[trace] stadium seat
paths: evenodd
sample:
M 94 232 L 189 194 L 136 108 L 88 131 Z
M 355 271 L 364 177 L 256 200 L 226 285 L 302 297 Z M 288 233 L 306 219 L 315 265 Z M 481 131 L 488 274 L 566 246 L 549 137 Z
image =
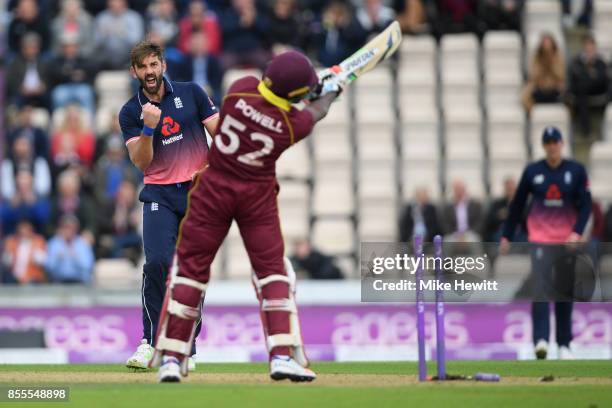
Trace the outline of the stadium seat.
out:
M 415 85 L 419 86 L 424 85 L 435 88 L 436 76 L 435 62 L 436 58 L 436 45 L 434 37 L 425 35 L 423 36 L 404 36 L 400 49 L 398 78 L 401 88 L 407 92 Z
M 349 143 L 348 126 L 344 123 L 329 123 L 325 120 L 316 126 L 314 132 L 310 137 L 312 141 L 314 158 L 318 162 L 336 162 L 334 161 L 346 162 L 350 161 L 353 155 L 351 146 Z
M 483 161 L 475 159 L 446 159 L 446 187 L 450 186 L 454 180 L 458 179 L 464 181 L 467 187 L 470 196 L 474 198 L 481 199 L 485 197 L 485 192 L 483 174 Z
M 427 189 L 432 200 L 437 200 L 441 198 L 440 177 L 440 161 L 436 159 L 411 159 L 407 160 L 403 160 L 402 165 L 401 183 L 402 187 L 403 201 L 408 201 L 414 198 L 414 193 L 416 188 L 423 187 Z
M 121 258 L 117 259 L 101 259 L 96 262 L 94 269 L 94 281 L 97 288 L 134 288 L 139 286 L 141 274 L 139 269 L 138 269 L 129 261 L 126 259 Z
M 594 0 L 593 29 L 597 42 L 598 48 L 601 55 L 609 57 L 612 53 L 612 27 L 610 23 L 612 20 L 612 2 L 608 0 Z
M 544 154 L 541 142 L 541 138 L 543 131 L 546 126 L 555 126 L 559 128 L 564 137 L 564 147 L 563 154 L 567 157 L 571 157 L 571 151 L 572 141 L 570 133 L 570 120 L 567 108 L 562 104 L 539 104 L 534 106 L 531 112 L 531 133 L 530 137 L 532 152 L 532 159 L 535 160 L 542 158 Z
M 302 140 L 292 146 L 283 153 L 276 164 L 276 170 L 278 178 L 299 178 L 303 179 L 309 177 L 311 171 L 310 158 L 308 150 L 308 140 Z
M 358 125 L 357 131 L 359 160 L 385 160 L 390 161 L 394 160 L 396 148 L 394 136 L 394 128 L 393 123 L 379 122 L 381 123 L 371 123 L 365 122 Z
M 318 220 L 314 225 L 312 241 L 313 245 L 321 250 L 325 253 L 348 253 L 354 251 L 355 240 L 353 223 L 348 219 L 331 219 L 327 220 Z
M 448 160 L 461 159 L 483 160 L 484 156 L 482 140 L 482 123 L 480 111 L 475 108 L 470 110 L 466 108 L 461 110 L 450 109 L 445 112 L 445 134 L 446 156 Z
M 603 133 L 602 138 L 607 141 L 612 141 L 612 104 L 608 104 L 605 112 L 604 121 L 602 128 Z
M 514 108 L 501 107 L 491 108 L 488 112 L 487 133 L 488 139 L 489 157 L 492 163 L 497 160 L 519 160 L 524 161 L 528 158 L 526 148 L 524 135 L 525 117 L 521 108 L 517 107 Z
M 364 200 L 373 200 L 394 201 L 396 194 L 396 176 L 394 163 L 387 161 L 371 161 L 365 162 L 361 161 L 359 168 L 359 198 L 360 202 Z
M 225 93 L 230 86 L 237 80 L 244 77 L 249 76 L 254 76 L 259 79 L 261 79 L 262 74 L 260 70 L 255 68 L 245 69 L 240 69 L 234 68 L 228 70 L 224 73 L 222 85 L 224 92 Z
M 422 116 L 424 117 L 414 118 L 404 122 L 401 128 L 402 152 L 403 159 L 427 159 L 436 160 L 440 158 L 440 149 L 438 135 L 439 129 L 439 125 L 436 118 Z
M 589 176 L 590 178 L 591 190 L 594 196 L 608 202 L 612 202 L 612 184 L 610 181 L 610 177 L 612 174 L 612 142 L 608 141 L 594 143 L 591 149 L 590 168 Z
M 397 235 L 398 216 L 396 209 L 395 201 L 383 200 L 381 199 L 363 200 L 360 206 L 359 229 L 359 239 L 363 242 L 393 242 Z
M 354 208 L 354 204 L 352 184 L 351 166 L 349 165 L 334 163 L 318 163 L 315 167 L 315 180 L 313 202 L 313 207 L 314 213 L 318 215 L 325 214 L 350 214 Z

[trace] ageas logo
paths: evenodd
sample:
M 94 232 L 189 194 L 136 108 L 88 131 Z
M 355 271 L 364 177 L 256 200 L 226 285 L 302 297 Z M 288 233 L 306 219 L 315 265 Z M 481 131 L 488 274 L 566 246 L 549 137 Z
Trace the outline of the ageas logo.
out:
M 180 130 L 181 128 L 178 122 L 175 122 L 174 119 L 169 116 L 163 117 L 161 132 L 164 137 L 168 137 L 172 135 L 177 134 Z

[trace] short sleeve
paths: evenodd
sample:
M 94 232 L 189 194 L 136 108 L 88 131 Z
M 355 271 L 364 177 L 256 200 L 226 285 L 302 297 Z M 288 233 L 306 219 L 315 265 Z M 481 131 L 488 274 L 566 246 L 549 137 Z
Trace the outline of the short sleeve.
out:
M 300 111 L 296 109 L 296 114 L 292 116 L 291 120 L 293 126 L 295 139 L 291 143 L 296 143 L 306 137 L 311 133 L 313 129 L 315 124 L 313 114 L 308 110 L 305 109 Z
M 121 110 L 119 114 L 119 122 L 123 137 L 126 145 L 130 142 L 137 139 L 140 135 L 142 130 L 142 126 L 140 124 L 138 118 L 134 115 L 136 114 L 125 105 Z
M 204 122 L 215 117 L 218 113 L 218 111 L 212 100 L 208 95 L 201 87 L 196 84 L 192 84 L 192 86 L 194 97 L 198 111 L 199 116 L 201 121 Z

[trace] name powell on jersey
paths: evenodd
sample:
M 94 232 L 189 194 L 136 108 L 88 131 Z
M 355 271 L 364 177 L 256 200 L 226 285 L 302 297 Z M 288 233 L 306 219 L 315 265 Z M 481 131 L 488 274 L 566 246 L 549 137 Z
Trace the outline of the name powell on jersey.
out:
M 161 130 L 162 135 L 168 139 L 162 139 L 163 145 L 167 145 L 183 139 L 183 133 L 177 134 L 180 132 L 181 128 L 179 123 L 174 121 L 174 119 L 169 116 L 163 118 Z

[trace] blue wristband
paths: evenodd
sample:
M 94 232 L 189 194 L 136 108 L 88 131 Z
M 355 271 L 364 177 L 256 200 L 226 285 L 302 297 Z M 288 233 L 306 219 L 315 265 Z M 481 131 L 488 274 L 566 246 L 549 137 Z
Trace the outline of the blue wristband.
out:
M 145 137 L 146 136 L 150 137 L 154 135 L 154 133 L 155 129 L 147 126 L 143 126 L 142 133 Z

